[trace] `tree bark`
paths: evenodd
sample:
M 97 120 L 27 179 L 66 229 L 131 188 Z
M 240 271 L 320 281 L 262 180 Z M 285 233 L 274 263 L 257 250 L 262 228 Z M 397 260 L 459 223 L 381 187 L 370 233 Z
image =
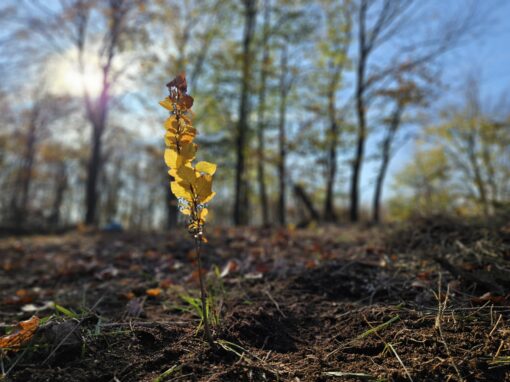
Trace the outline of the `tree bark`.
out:
M 239 119 L 237 127 L 236 147 L 237 153 L 235 183 L 235 190 L 234 213 L 233 219 L 235 225 L 244 225 L 248 223 L 248 184 L 245 161 L 246 139 L 249 127 L 248 123 L 250 82 L 251 70 L 251 45 L 254 31 L 256 16 L 256 0 L 244 0 L 245 20 L 243 46 L 241 92 L 239 111 Z
M 287 152 L 286 131 L 286 119 L 287 99 L 289 88 L 289 84 L 287 84 L 286 78 L 288 67 L 287 48 L 287 44 L 284 42 L 282 49 L 280 66 L 281 70 L 279 87 L 280 87 L 279 121 L 278 126 L 278 150 L 279 154 L 278 165 L 279 190 L 278 205 L 278 223 L 282 226 L 286 224 L 286 156 Z
M 19 200 L 14 204 L 16 212 L 15 221 L 20 225 L 24 223 L 27 217 L 28 207 L 28 202 L 33 173 L 33 169 L 35 154 L 37 122 L 39 111 L 39 107 L 35 105 L 30 117 L 27 135 L 25 145 L 25 151 L 23 159 L 22 167 L 20 171 L 20 191 Z
M 264 5 L 264 23 L 263 30 L 262 53 L 262 59 L 260 77 L 259 102 L 258 107 L 258 114 L 257 119 L 258 123 L 257 130 L 257 140 L 258 144 L 257 151 L 257 178 L 259 189 L 260 205 L 262 221 L 263 226 L 269 226 L 269 212 L 267 194 L 265 179 L 265 137 L 264 132 L 266 123 L 265 119 L 266 101 L 265 103 L 267 79 L 269 60 L 269 51 L 268 42 L 269 38 L 270 6 L 269 0 L 265 0 Z
M 334 186 L 336 178 L 337 168 L 337 161 L 338 129 L 338 125 L 336 119 L 336 105 L 335 100 L 337 83 L 339 77 L 340 71 L 339 68 L 334 75 L 331 82 L 328 97 L 328 111 L 330 122 L 330 127 L 327 142 L 329 143 L 329 147 L 327 161 L 326 192 L 323 215 L 326 222 L 335 222 L 337 219 L 334 204 Z
M 389 128 L 383 142 L 381 166 L 378 173 L 376 181 L 373 203 L 372 220 L 375 224 L 380 222 L 380 203 L 381 201 L 384 182 L 391 157 L 391 148 L 396 132 L 400 126 L 402 111 L 403 113 L 403 105 L 399 103 L 393 113 Z
M 87 168 L 86 195 L 86 210 L 85 223 L 89 225 L 95 224 L 97 221 L 96 211 L 98 194 L 97 191 L 97 185 L 101 164 L 102 135 L 104 130 L 104 126 L 94 124 L 92 128 L 91 146 L 91 150 Z
M 315 208 L 310 198 L 306 193 L 302 186 L 298 184 L 297 184 L 295 185 L 294 186 L 294 193 L 297 199 L 301 201 L 308 212 L 310 216 L 310 220 L 315 221 L 319 221 L 320 217 L 319 213 Z
M 59 163 L 58 169 L 58 173 L 55 180 L 55 196 L 52 209 L 52 212 L 49 219 L 50 224 L 56 227 L 60 224 L 61 209 L 64 199 L 65 192 L 68 186 L 67 168 L 66 163 L 63 161 Z
M 356 109 L 358 125 L 356 149 L 352 167 L 352 172 L 350 196 L 350 218 L 351 222 L 357 222 L 359 218 L 359 182 L 361 171 L 362 163 L 364 156 L 364 150 L 366 134 L 366 114 L 364 96 L 365 74 L 367 54 L 365 30 L 365 26 L 367 7 L 366 1 L 362 1 L 359 12 L 359 54 L 357 66 L 357 70 L 356 91 L 355 95 L 356 103 Z

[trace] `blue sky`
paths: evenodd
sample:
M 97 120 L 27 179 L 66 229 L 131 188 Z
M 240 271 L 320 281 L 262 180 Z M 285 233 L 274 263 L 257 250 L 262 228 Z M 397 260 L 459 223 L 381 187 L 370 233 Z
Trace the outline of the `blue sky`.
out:
M 432 114 L 446 104 L 462 101 L 464 84 L 468 74 L 479 76 L 482 96 L 482 101 L 491 104 L 497 103 L 501 96 L 510 96 L 510 1 L 504 0 L 477 0 L 491 7 L 488 22 L 481 34 L 472 38 L 466 43 L 449 53 L 442 61 L 443 81 L 449 88 L 430 110 Z M 393 193 L 391 187 L 393 176 L 412 159 L 414 148 L 413 142 L 410 142 L 400 149 L 391 163 L 384 193 L 386 197 L 391 197 Z M 374 186 L 368 185 L 373 179 L 375 169 L 374 164 L 368 163 L 364 169 L 361 189 L 363 190 L 362 199 L 364 203 L 370 202 Z M 434 0 L 439 9 L 447 16 L 452 13 L 458 4 L 468 3 L 468 0 L 452 0 L 444 1 Z M 368 151 L 372 151 L 374 143 L 372 140 L 369 144 Z

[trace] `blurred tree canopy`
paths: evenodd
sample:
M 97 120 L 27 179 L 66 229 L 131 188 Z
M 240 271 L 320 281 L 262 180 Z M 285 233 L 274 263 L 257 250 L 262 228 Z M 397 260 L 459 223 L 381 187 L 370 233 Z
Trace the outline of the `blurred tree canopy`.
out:
M 479 2 L 451 2 L 449 13 L 440 12 L 437 4 L 418 1 L 382 0 L 325 0 L 307 1 L 267 0 L 55 0 L 51 1 L 7 0 L 0 5 L 0 185 L 0 225 L 62 227 L 82 223 L 101 225 L 116 222 L 133 229 L 169 229 L 178 223 L 177 202 L 169 191 L 169 177 L 164 163 L 161 124 L 165 116 L 157 104 L 166 94 L 165 84 L 178 73 L 186 71 L 190 93 L 196 100 L 194 123 L 204 133 L 196 138 L 205 159 L 219 163 L 215 187 L 218 195 L 210 217 L 218 224 L 306 225 L 314 221 L 336 223 L 345 221 L 399 219 L 432 211 L 489 216 L 509 206 L 509 107 L 504 102 L 489 111 L 476 82 L 467 77 L 465 103 L 449 106 L 438 94 L 449 92 L 442 66 L 450 54 L 468 41 L 486 36 L 491 13 L 498 9 Z M 414 148 L 395 177 L 390 170 L 403 145 Z

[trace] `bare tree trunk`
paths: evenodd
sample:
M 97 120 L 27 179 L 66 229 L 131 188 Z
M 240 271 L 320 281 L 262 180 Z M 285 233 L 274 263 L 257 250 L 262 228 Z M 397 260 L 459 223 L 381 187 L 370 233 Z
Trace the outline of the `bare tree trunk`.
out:
M 67 168 L 66 163 L 63 161 L 59 163 L 58 170 L 58 174 L 56 175 L 55 192 L 55 198 L 53 203 L 52 212 L 49 219 L 49 223 L 57 227 L 60 223 L 61 209 L 64 199 L 65 192 L 67 189 L 68 185 Z
M 328 157 L 328 168 L 326 186 L 326 195 L 323 214 L 325 222 L 335 222 L 337 219 L 335 211 L 334 202 L 334 184 L 336 176 L 337 167 L 336 160 L 337 156 L 336 149 L 336 143 L 331 142 L 330 145 Z M 331 125 L 330 130 L 332 134 L 337 135 L 337 125 L 335 121 Z
M 248 223 L 248 184 L 245 161 L 246 139 L 249 127 L 248 123 L 250 82 L 251 70 L 251 45 L 253 37 L 256 18 L 256 0 L 244 0 L 245 16 L 245 21 L 243 45 L 241 91 L 239 115 L 239 119 L 237 127 L 236 147 L 237 151 L 237 157 L 235 183 L 234 222 L 235 225 L 244 225 Z
M 86 193 L 86 210 L 85 223 L 91 225 L 97 222 L 96 212 L 98 195 L 97 188 L 101 164 L 101 159 L 102 137 L 104 129 L 104 125 L 98 125 L 94 124 L 92 128 L 91 151 L 88 163 L 87 170 Z
M 278 148 L 279 152 L 278 167 L 279 188 L 278 211 L 278 221 L 280 225 L 286 225 L 286 156 L 287 152 L 286 131 L 286 117 L 287 99 L 289 88 L 289 84 L 287 84 L 286 77 L 288 68 L 287 45 L 285 42 L 282 48 L 280 68 L 281 66 L 280 85 L 279 83 L 280 91 L 279 120 L 278 129 Z
M 350 196 L 350 220 L 355 223 L 359 218 L 359 183 L 363 158 L 364 158 L 364 149 L 366 134 L 366 114 L 364 98 L 365 75 L 367 54 L 366 45 L 365 26 L 367 7 L 366 1 L 363 0 L 360 6 L 359 15 L 359 54 L 357 66 L 356 92 L 355 96 L 356 102 L 356 110 L 358 122 L 357 141 L 355 155 L 352 167 L 352 174 Z
M 302 186 L 298 184 L 294 185 L 294 193 L 297 199 L 301 201 L 310 216 L 310 220 L 315 221 L 319 221 L 320 217 L 319 213 L 315 208 L 310 198 L 306 193 Z
M 384 182 L 391 157 L 391 148 L 396 132 L 399 128 L 403 109 L 403 105 L 399 103 L 393 113 L 389 128 L 383 141 L 382 152 L 381 166 L 378 173 L 376 181 L 373 203 L 372 220 L 375 224 L 380 222 L 380 204 Z
M 25 141 L 25 145 L 20 169 L 17 178 L 17 191 L 12 194 L 12 207 L 13 219 L 16 224 L 22 225 L 26 221 L 28 210 L 28 203 L 32 180 L 36 146 L 37 140 L 38 120 L 40 112 L 40 105 L 36 103 L 32 109 L 28 123 L 28 129 Z
M 15 218 L 18 223 L 21 224 L 26 220 L 28 209 L 28 201 L 32 180 L 34 160 L 35 156 L 36 134 L 38 109 L 36 105 L 32 113 L 29 124 L 29 128 L 26 139 L 25 153 L 23 159 L 22 167 L 20 173 L 20 198 L 18 204 L 16 204 L 17 215 Z
M 257 178 L 259 187 L 260 207 L 261 209 L 262 223 L 265 227 L 269 225 L 269 212 L 265 179 L 265 138 L 264 134 L 265 126 L 265 116 L 266 104 L 265 102 L 267 77 L 269 61 L 269 50 L 268 43 L 269 37 L 270 5 L 269 0 L 265 0 L 264 5 L 264 22 L 262 48 L 262 65 L 260 75 L 260 84 L 259 95 L 257 136 L 258 145 L 257 150 Z
M 333 78 L 330 90 L 328 96 L 328 111 L 330 122 L 330 127 L 327 141 L 329 145 L 327 164 L 326 187 L 326 193 L 323 216 L 326 222 L 335 222 L 337 218 L 336 216 L 334 204 L 334 186 L 336 178 L 337 166 L 337 156 L 338 134 L 338 127 L 336 119 L 336 112 L 335 97 L 336 83 L 335 78 Z

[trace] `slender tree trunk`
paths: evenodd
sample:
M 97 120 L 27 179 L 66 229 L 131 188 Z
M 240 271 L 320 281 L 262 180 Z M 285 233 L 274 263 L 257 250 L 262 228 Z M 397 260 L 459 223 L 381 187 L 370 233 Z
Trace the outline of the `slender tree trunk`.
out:
M 319 221 L 320 217 L 319 213 L 315 208 L 312 201 L 308 195 L 306 193 L 304 189 L 301 185 L 297 184 L 295 185 L 294 186 L 294 193 L 297 199 L 303 203 L 303 205 L 307 211 L 310 218 L 309 220 L 315 221 Z
M 244 0 L 245 16 L 245 21 L 243 45 L 241 91 L 239 115 L 239 119 L 237 127 L 236 147 L 237 151 L 237 157 L 235 183 L 234 225 L 244 225 L 248 223 L 248 184 L 245 161 L 246 139 L 249 127 L 248 122 L 251 67 L 251 45 L 254 31 L 256 16 L 256 0 Z
M 61 210 L 64 199 L 65 192 L 68 186 L 67 169 L 66 165 L 64 161 L 59 163 L 58 173 L 56 177 L 55 190 L 55 196 L 52 209 L 52 212 L 49 219 L 50 224 L 57 227 L 60 223 Z
M 279 190 L 278 209 L 278 221 L 280 225 L 286 225 L 286 220 L 286 156 L 287 152 L 286 131 L 286 118 L 287 98 L 289 86 L 286 82 L 287 70 L 288 70 L 287 55 L 287 44 L 284 43 L 282 50 L 281 60 L 280 91 L 279 119 L 278 128 L 278 149 L 279 153 L 278 166 Z
M 403 104 L 398 104 L 393 114 L 388 131 L 383 141 L 382 152 L 381 166 L 378 173 L 376 181 L 373 203 L 372 220 L 375 224 L 380 222 L 380 204 L 382 196 L 382 192 L 385 178 L 391 157 L 391 148 L 396 132 L 399 128 L 403 109 Z
M 367 54 L 366 47 L 365 24 L 367 5 L 364 0 L 360 6 L 359 17 L 359 54 L 357 66 L 356 95 L 355 93 L 356 105 L 356 110 L 358 122 L 356 149 L 352 167 L 352 174 L 350 196 L 350 220 L 355 223 L 359 218 L 359 183 L 361 172 L 362 164 L 364 157 L 364 150 L 366 135 L 366 114 L 364 97 L 365 77 L 365 70 Z
M 27 134 L 25 150 L 22 166 L 20 173 L 20 191 L 19 202 L 15 204 L 16 206 L 16 214 L 15 219 L 20 225 L 26 220 L 28 209 L 28 202 L 31 184 L 35 154 L 37 119 L 38 110 L 36 109 L 32 111 L 31 119 L 29 125 L 29 129 Z
M 98 194 L 97 191 L 97 185 L 99 177 L 101 162 L 102 135 L 104 128 L 104 126 L 93 125 L 92 130 L 92 144 L 91 151 L 87 168 L 86 195 L 86 212 L 85 223 L 91 225 L 96 223 L 97 221 L 96 211 Z
M 332 81 L 330 90 L 328 96 L 328 111 L 330 122 L 330 127 L 327 141 L 329 146 L 327 161 L 326 192 L 323 215 L 326 222 L 335 222 L 337 218 L 336 216 L 334 204 L 334 186 L 336 178 L 337 166 L 337 156 L 338 134 L 338 127 L 336 119 L 336 108 L 335 101 L 336 79 L 337 75 L 335 75 Z
M 260 85 L 259 94 L 257 136 L 258 145 L 257 150 L 257 178 L 259 187 L 260 207 L 261 209 L 262 223 L 265 227 L 269 225 L 269 212 L 266 187 L 265 178 L 265 138 L 264 133 L 266 120 L 265 119 L 266 101 L 265 103 L 267 77 L 269 62 L 269 46 L 268 48 L 269 32 L 270 4 L 269 0 L 265 0 L 264 5 L 264 24 L 263 31 L 262 54 L 262 65 L 260 75 Z

